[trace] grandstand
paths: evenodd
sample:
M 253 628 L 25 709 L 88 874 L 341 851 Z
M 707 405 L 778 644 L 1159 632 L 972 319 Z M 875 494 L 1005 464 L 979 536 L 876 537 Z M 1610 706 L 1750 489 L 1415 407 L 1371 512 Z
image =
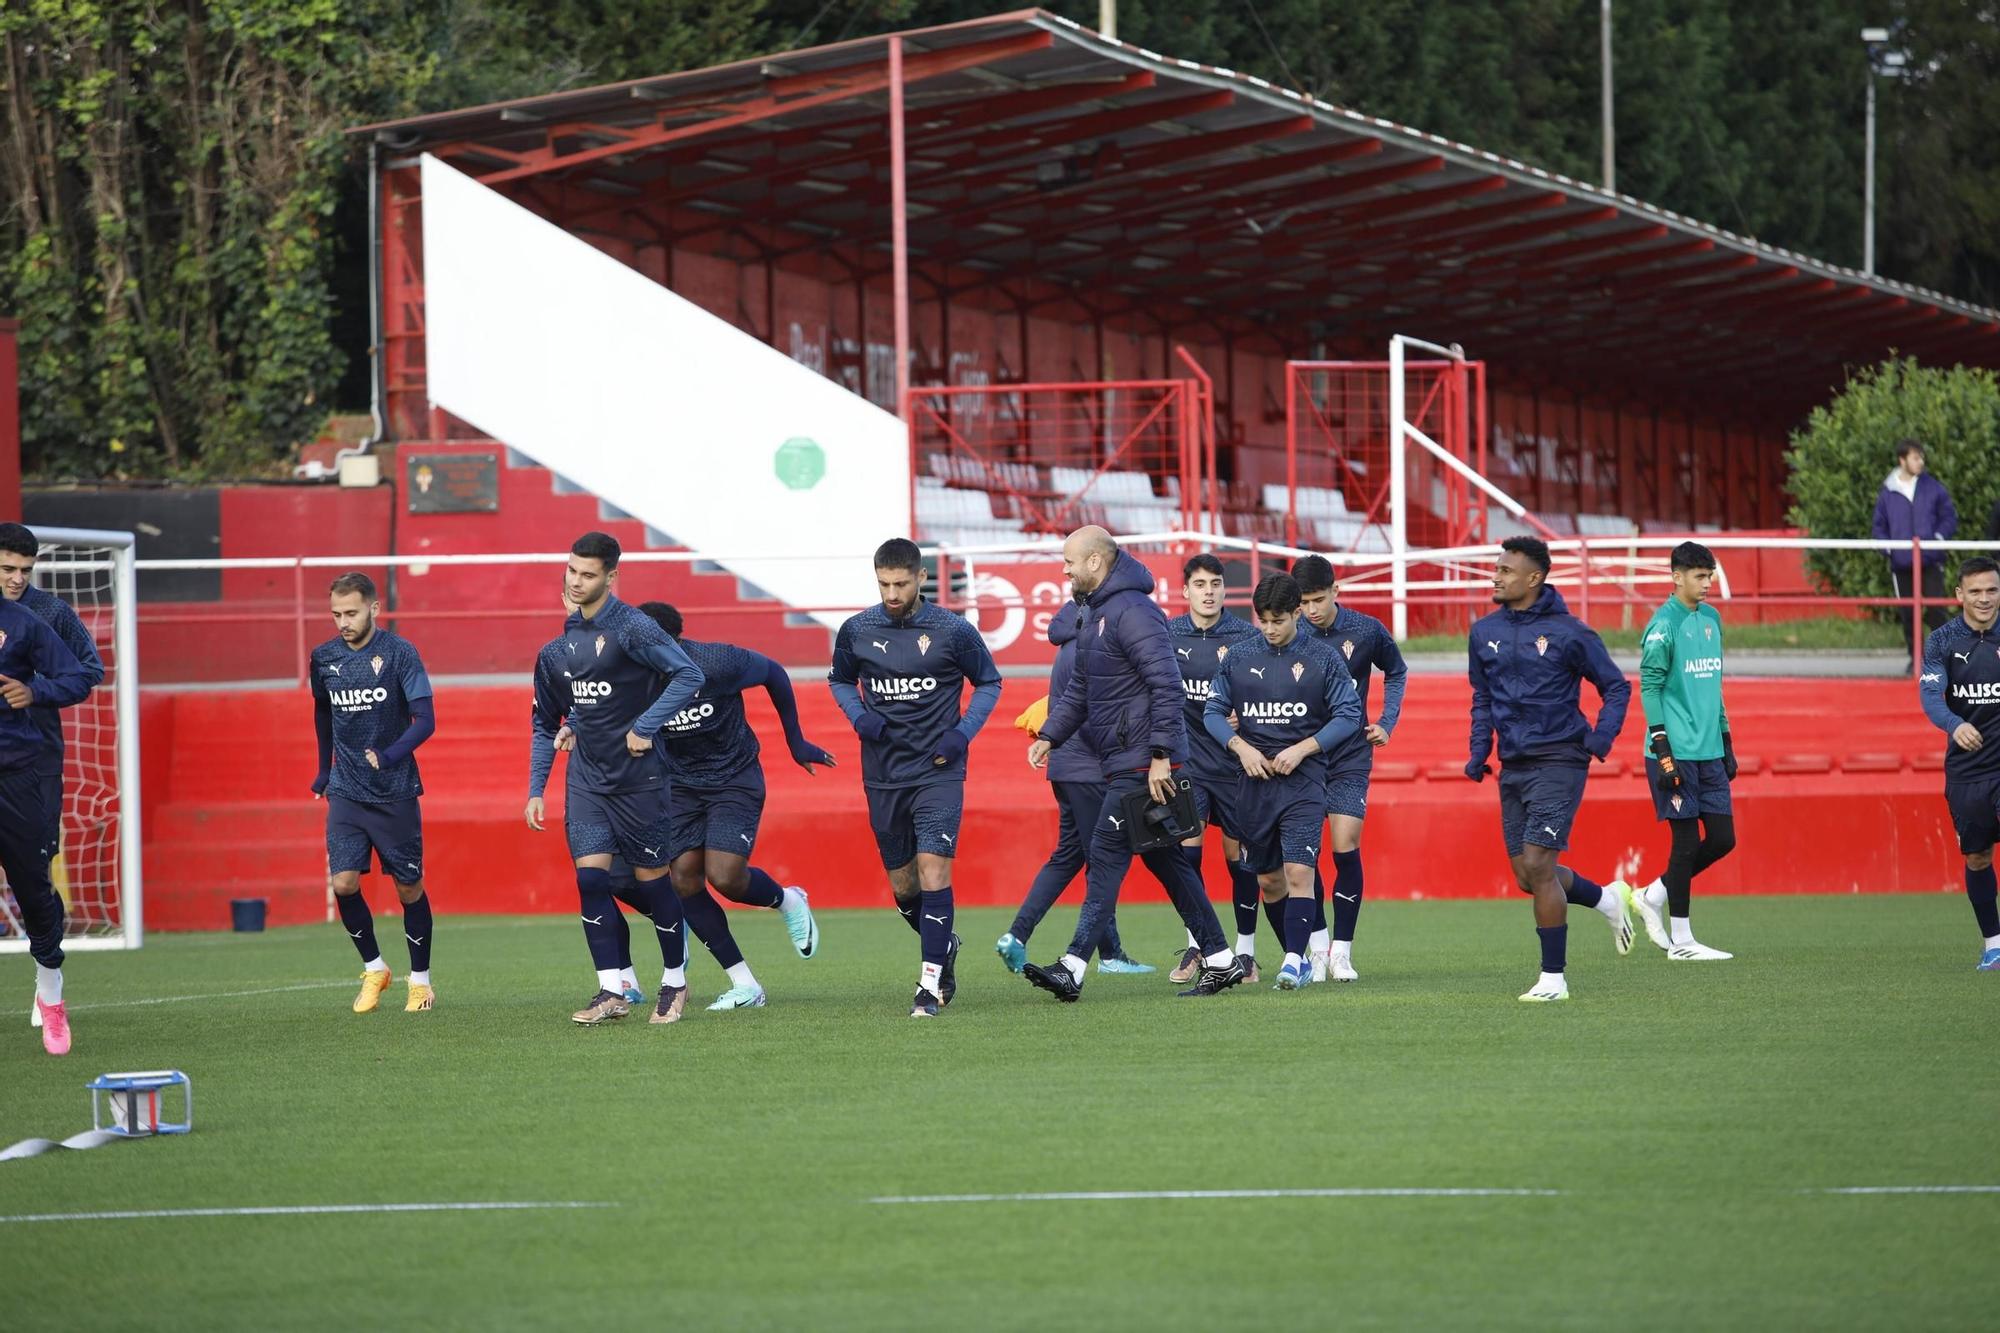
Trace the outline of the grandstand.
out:
M 1488 474 L 1557 533 L 1781 527 L 1784 432 L 1852 365 L 1899 351 L 2000 366 L 2000 314 L 1788 252 L 1461 144 L 1107 38 L 1035 10 L 730 65 L 364 127 L 354 133 L 377 148 L 383 362 L 377 392 L 395 439 L 478 435 L 430 406 L 420 159 L 429 153 L 761 341 L 896 412 L 899 358 L 915 390 L 1212 380 L 1201 426 L 1215 460 L 1192 507 L 1230 534 L 1274 538 L 1302 520 L 1317 541 L 1359 551 L 1380 545 L 1367 430 L 1314 457 L 1325 468 L 1296 501 L 1286 473 L 1291 361 L 1378 357 L 1390 332 L 1461 343 L 1490 366 L 1486 424 L 1470 441 Z M 1101 440 L 1100 457 L 989 454 L 1042 471 L 1009 473 L 914 456 L 920 532 L 988 541 L 1052 529 L 1052 500 L 1076 498 L 1113 527 L 1136 532 L 1180 502 L 1181 471 L 1164 452 L 1110 470 L 1148 474 L 1064 492 L 1051 466 L 1098 466 L 1116 446 Z M 891 120 L 882 111 L 891 40 L 902 43 L 907 227 L 890 227 Z M 891 339 L 895 259 L 912 277 L 906 345 Z M 1449 500 L 1419 491 L 1414 503 L 1439 513 Z

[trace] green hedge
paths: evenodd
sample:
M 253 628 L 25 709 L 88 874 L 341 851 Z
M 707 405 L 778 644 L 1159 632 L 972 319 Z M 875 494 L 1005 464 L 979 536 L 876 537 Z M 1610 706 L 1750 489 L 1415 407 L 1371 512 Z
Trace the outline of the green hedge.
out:
M 1896 442 L 1910 436 L 1924 445 L 1928 469 L 1947 487 L 1960 516 L 1957 540 L 1982 539 L 1992 506 L 2000 499 L 2000 381 L 1991 370 L 1925 368 L 1912 358 L 1891 360 L 1857 373 L 1831 402 L 1819 408 L 1791 438 L 1789 488 L 1794 500 L 1788 518 L 1810 535 L 1837 538 L 1868 538 L 1875 499 L 1894 464 Z M 1806 566 L 1831 591 L 1850 596 L 1887 596 L 1890 592 L 1887 561 L 1872 551 L 1809 551 Z M 1947 560 L 1948 574 L 1957 568 L 1959 552 Z

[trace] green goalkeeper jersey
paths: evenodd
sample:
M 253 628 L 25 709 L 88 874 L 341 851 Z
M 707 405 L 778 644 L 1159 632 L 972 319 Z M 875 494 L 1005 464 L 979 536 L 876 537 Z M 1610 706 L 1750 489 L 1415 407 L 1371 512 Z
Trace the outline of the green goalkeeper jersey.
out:
M 1729 729 L 1722 696 L 1723 636 L 1719 614 L 1705 603 L 1692 610 L 1672 596 L 1656 611 L 1643 636 L 1640 672 L 1641 701 L 1648 728 L 1664 724 L 1674 758 L 1689 761 L 1722 759 L 1722 734 Z

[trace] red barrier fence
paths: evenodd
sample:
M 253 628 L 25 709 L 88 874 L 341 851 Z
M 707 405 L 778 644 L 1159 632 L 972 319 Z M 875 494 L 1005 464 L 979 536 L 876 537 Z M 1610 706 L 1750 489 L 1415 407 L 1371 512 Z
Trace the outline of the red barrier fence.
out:
M 1920 714 L 1913 688 L 1900 681 L 1781 680 L 1732 681 L 1728 705 L 1743 767 L 1735 791 L 1740 850 L 1702 878 L 1702 892 L 1959 891 L 1959 862 L 1941 794 L 1944 739 Z M 326 906 L 321 807 L 306 791 L 315 762 L 309 697 L 301 690 L 152 692 L 142 704 L 148 924 L 156 929 L 222 928 L 231 897 L 267 897 L 275 923 L 324 920 Z M 550 832 L 531 833 L 522 822 L 529 743 L 521 688 L 445 686 L 437 694 L 438 733 L 418 754 L 425 782 L 427 884 L 441 912 L 569 911 L 575 887 L 560 832 L 561 775 L 552 783 Z M 1412 676 L 1399 731 L 1377 760 L 1365 848 L 1374 897 L 1492 897 L 1514 895 L 1501 844 L 1494 787 L 1462 778 L 1469 692 L 1459 676 Z M 824 689 L 801 682 L 799 696 L 805 734 L 837 755 L 839 769 L 808 777 L 773 743 L 764 748 L 770 798 L 755 861 L 782 881 L 805 884 L 821 907 L 881 906 L 885 890 L 858 778 L 858 744 Z M 1026 738 L 1008 723 L 1043 690 L 1037 679 L 1009 679 L 995 716 L 974 743 L 956 886 L 961 903 L 1010 906 L 1019 900 L 1055 837 L 1056 813 L 1042 778 L 1025 765 Z M 1570 861 L 1596 877 L 1656 875 L 1663 867 L 1668 837 L 1654 821 L 1639 752 L 1643 733 L 1635 701 L 1612 761 L 1595 766 Z M 778 733 L 765 698 L 749 697 L 751 721 L 766 738 Z M 1217 851 L 1209 851 L 1209 880 L 1220 898 L 1225 882 Z M 1159 891 L 1140 875 L 1131 890 L 1149 900 Z M 378 905 L 394 901 L 380 884 L 370 888 Z

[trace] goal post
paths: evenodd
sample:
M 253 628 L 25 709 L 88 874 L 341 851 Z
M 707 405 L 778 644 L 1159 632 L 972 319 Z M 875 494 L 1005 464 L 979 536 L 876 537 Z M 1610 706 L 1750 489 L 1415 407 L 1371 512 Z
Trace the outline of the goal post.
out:
M 61 868 L 67 885 L 65 950 L 136 949 L 144 941 L 135 542 L 133 533 L 104 530 L 36 527 L 40 548 L 31 584 L 67 601 L 91 634 L 105 668 L 104 679 L 83 702 L 61 711 L 64 748 Z M 25 952 L 27 945 L 10 892 L 0 897 L 0 920 L 7 925 L 0 952 Z

